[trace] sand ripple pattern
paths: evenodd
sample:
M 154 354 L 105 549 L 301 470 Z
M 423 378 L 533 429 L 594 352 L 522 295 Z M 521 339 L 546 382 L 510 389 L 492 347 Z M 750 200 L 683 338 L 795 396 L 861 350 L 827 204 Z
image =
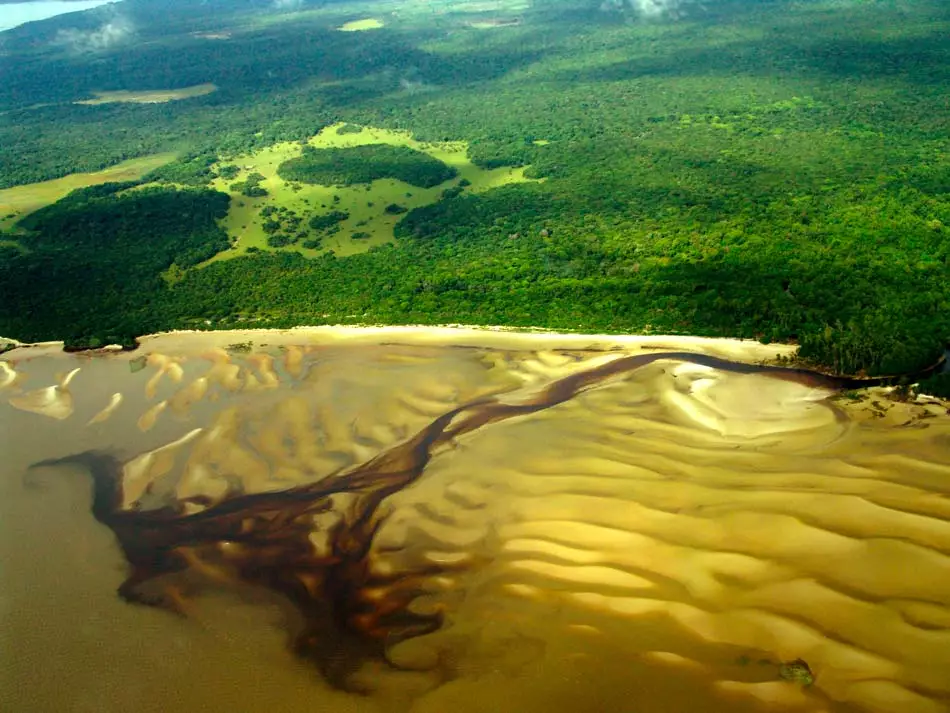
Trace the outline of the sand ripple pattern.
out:
M 719 422 L 711 424 L 703 400 L 679 408 L 678 397 L 692 393 L 677 383 L 689 370 L 655 368 L 519 422 L 500 424 L 461 441 L 456 450 L 431 464 L 426 478 L 394 498 L 394 512 L 379 537 L 380 565 L 398 570 L 461 557 L 480 563 L 464 574 L 432 581 L 427 606 L 448 611 L 447 623 L 439 632 L 396 646 L 391 656 L 404 667 L 449 666 L 448 678 L 493 670 L 500 653 L 534 641 L 538 658 L 557 671 L 556 657 L 573 661 L 595 679 L 606 675 L 598 663 L 606 657 L 624 661 L 655 683 L 632 691 L 621 673 L 614 671 L 616 695 L 598 694 L 618 710 L 688 710 L 669 706 L 675 688 L 706 710 L 881 711 L 947 711 L 950 692 L 950 454 L 941 446 L 947 427 L 894 429 L 876 422 L 842 423 L 840 411 L 804 392 L 777 432 L 764 433 L 757 412 L 791 407 L 788 384 L 775 389 L 762 377 L 707 372 L 703 392 L 756 393 L 745 409 L 721 410 Z M 804 689 L 781 681 L 781 663 L 804 658 L 814 671 L 815 685 Z M 916 446 L 914 454 L 895 463 L 886 454 L 908 452 L 908 437 Z M 456 661 L 446 652 L 465 650 L 466 660 Z M 732 380 L 755 382 L 729 389 Z
M 680 358 L 660 360 L 583 384 L 572 396 L 540 408 L 481 417 L 544 398 L 552 384 L 636 353 L 385 346 L 309 347 L 240 355 L 217 349 L 188 357 L 150 354 L 137 384 L 146 398 L 136 424 L 143 433 L 177 424 L 173 437 L 122 462 L 120 513 L 165 513 L 210 520 L 218 508 L 335 482 L 418 441 L 432 446 L 420 476 L 373 505 L 358 605 L 380 609 L 405 605 L 409 616 L 437 618 L 441 625 L 390 639 L 381 627 L 382 655 L 341 674 L 348 689 L 422 713 L 441 711 L 849 711 L 928 713 L 950 711 L 950 422 L 933 417 L 938 408 L 905 403 L 874 410 L 836 399 L 822 386 L 765 374 L 735 373 Z M 327 538 L 361 494 L 351 489 L 286 526 L 311 528 L 305 558 L 330 560 L 337 555 Z M 213 551 L 196 547 L 184 554 L 192 569 L 219 587 L 235 580 L 219 561 L 243 545 L 221 540 Z M 69 375 L 57 385 L 10 399 L 15 407 L 65 419 Z M 787 662 L 805 660 L 815 679 L 809 687 L 786 679 Z M 297 574 L 297 587 L 318 588 L 317 574 Z M 98 429 L 123 398 L 118 390 L 104 415 L 94 417 Z M 279 530 L 281 515 L 255 515 Z M 69 397 L 81 404 L 80 378 Z

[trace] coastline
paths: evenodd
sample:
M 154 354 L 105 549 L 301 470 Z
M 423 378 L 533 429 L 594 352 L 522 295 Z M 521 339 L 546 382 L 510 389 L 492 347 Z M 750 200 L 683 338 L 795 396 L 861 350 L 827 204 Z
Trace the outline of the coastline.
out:
M 156 354 L 203 355 L 216 354 L 225 356 L 259 347 L 314 347 L 340 345 L 375 347 L 389 345 L 497 349 L 513 351 L 558 351 L 613 352 L 624 355 L 661 352 L 688 352 L 751 365 L 778 367 L 838 384 L 824 386 L 852 400 L 878 399 L 893 403 L 929 404 L 950 411 L 950 401 L 925 391 L 908 390 L 942 366 L 942 361 L 915 377 L 901 376 L 866 378 L 836 374 L 797 361 L 798 344 L 764 343 L 750 339 L 680 335 L 609 334 L 559 332 L 538 327 L 522 328 L 488 325 L 338 325 L 299 326 L 285 329 L 253 328 L 230 330 L 172 330 L 140 336 L 134 350 L 115 344 L 88 350 L 65 350 L 63 340 L 28 343 L 0 337 L 0 363 L 8 362 L 12 365 L 39 357 L 104 357 L 130 361 Z
M 798 349 L 797 344 L 765 344 L 749 339 L 679 335 L 607 334 L 560 332 L 538 328 L 515 328 L 502 326 L 445 324 L 441 325 L 340 325 L 300 326 L 286 329 L 174 330 L 144 335 L 137 338 L 138 346 L 133 350 L 114 345 L 89 350 L 65 351 L 63 341 L 25 343 L 0 337 L 0 342 L 13 344 L 0 357 L 13 359 L 53 354 L 126 355 L 130 358 L 143 354 L 172 350 L 201 351 L 211 349 L 225 349 L 250 343 L 256 346 L 273 346 L 345 344 L 376 346 L 393 343 L 427 345 L 520 349 L 582 349 L 588 351 L 606 351 L 624 349 L 639 351 L 695 351 L 744 362 L 773 363 L 794 359 Z

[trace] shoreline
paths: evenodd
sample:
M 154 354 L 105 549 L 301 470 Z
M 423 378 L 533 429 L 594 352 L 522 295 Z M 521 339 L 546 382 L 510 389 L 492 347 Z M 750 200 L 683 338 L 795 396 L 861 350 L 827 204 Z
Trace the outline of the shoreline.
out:
M 521 348 L 576 349 L 607 351 L 625 348 L 645 350 L 692 350 L 726 356 L 737 360 L 774 363 L 794 360 L 798 350 L 798 345 L 777 343 L 764 344 L 752 339 L 682 335 L 658 335 L 563 332 L 537 327 L 526 328 L 489 325 L 444 324 L 440 325 L 336 325 L 297 326 L 285 329 L 249 328 L 226 330 L 170 330 L 140 336 L 134 349 L 115 344 L 87 349 L 67 350 L 62 340 L 27 343 L 0 337 L 0 342 L 11 345 L 0 356 L 34 356 L 40 354 L 135 355 L 184 346 L 183 341 L 191 342 L 189 349 L 227 348 L 250 343 L 262 346 L 318 345 L 326 344 L 381 345 L 393 343 L 394 339 L 404 344 L 511 348 L 521 341 Z
M 66 350 L 64 341 L 24 342 L 0 337 L 0 361 L 17 361 L 42 356 L 106 356 L 131 359 L 154 353 L 171 352 L 186 353 L 246 351 L 255 346 L 295 347 L 340 345 L 379 346 L 389 345 L 491 348 L 514 350 L 561 350 L 647 352 L 665 351 L 704 354 L 751 365 L 775 366 L 838 383 L 835 390 L 846 391 L 882 388 L 887 394 L 899 388 L 910 388 L 945 367 L 946 358 L 915 374 L 866 377 L 836 373 L 798 360 L 798 344 L 778 343 L 765 344 L 753 339 L 668 334 L 660 335 L 560 332 L 539 327 L 513 327 L 494 325 L 348 325 L 298 326 L 284 329 L 266 328 L 249 328 L 226 330 L 171 330 L 139 336 L 133 349 L 116 344 L 96 348 Z M 938 397 L 919 392 L 914 396 L 946 402 Z

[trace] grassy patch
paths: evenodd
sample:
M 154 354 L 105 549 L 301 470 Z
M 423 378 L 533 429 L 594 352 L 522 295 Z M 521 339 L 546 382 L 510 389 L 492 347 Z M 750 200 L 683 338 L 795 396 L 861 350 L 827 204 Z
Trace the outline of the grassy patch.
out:
M 22 254 L 27 254 L 28 252 L 27 248 L 26 248 L 18 242 L 14 240 L 6 239 L 0 239 L 0 250 L 7 248 L 16 250 Z
M 341 256 L 364 252 L 370 248 L 393 241 L 393 228 L 403 215 L 386 210 L 392 204 L 410 210 L 440 201 L 445 184 L 423 189 L 392 178 L 378 179 L 370 183 L 345 186 L 327 186 L 286 181 L 278 175 L 278 167 L 287 161 L 301 156 L 304 147 L 299 143 L 285 142 L 227 161 L 240 169 L 237 177 L 214 179 L 213 187 L 232 194 L 231 207 L 223 225 L 232 238 L 233 248 L 217 255 L 212 261 L 227 259 L 255 250 L 275 250 L 268 243 L 269 234 L 264 229 L 266 207 L 283 208 L 301 217 L 303 225 L 315 224 L 312 237 L 275 249 L 283 251 L 294 251 L 313 258 L 328 249 Z M 457 175 L 448 185 L 454 187 L 461 185 L 467 191 L 476 193 L 509 184 L 525 182 L 525 167 L 486 170 L 474 165 L 468 155 L 468 146 L 464 142 L 430 143 L 415 141 L 409 133 L 348 125 L 341 133 L 342 123 L 326 128 L 307 143 L 315 149 L 348 148 L 384 144 L 395 147 L 406 147 L 425 154 L 454 169 Z M 231 185 L 255 173 L 263 175 L 260 186 L 268 192 L 266 196 L 248 197 L 229 190 Z M 346 219 L 330 221 L 339 229 L 330 231 L 321 228 L 321 217 L 343 214 L 347 214 Z M 352 234 L 369 235 L 354 240 Z
M 136 91 L 128 91 L 124 90 L 116 91 L 93 92 L 94 98 L 74 102 L 83 105 L 98 105 L 112 103 L 129 103 L 146 104 L 163 103 L 197 97 L 206 95 L 217 91 L 218 87 L 210 82 L 177 89 L 171 89 Z
M 339 31 L 348 32 L 353 32 L 364 31 L 383 28 L 384 24 L 381 20 L 374 18 L 366 18 L 363 19 L 347 22 L 338 28 Z
M 85 187 L 107 183 L 137 180 L 153 170 L 176 159 L 174 153 L 161 153 L 126 161 L 101 171 L 89 173 L 75 173 L 53 180 L 19 186 L 0 190 L 0 229 L 7 229 L 24 216 L 59 200 L 74 190 Z

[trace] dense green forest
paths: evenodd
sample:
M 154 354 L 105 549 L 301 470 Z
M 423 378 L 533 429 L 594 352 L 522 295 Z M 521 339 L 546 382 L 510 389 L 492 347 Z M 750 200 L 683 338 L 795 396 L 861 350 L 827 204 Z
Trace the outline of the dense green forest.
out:
M 182 190 L 173 188 L 137 187 L 133 184 L 106 184 L 76 191 L 54 205 L 31 214 L 19 224 L 25 232 L 17 236 L 24 252 L 9 248 L 0 253 L 0 281 L 3 297 L 3 332 L 26 335 L 26 339 L 41 339 L 55 334 L 70 346 L 102 346 L 109 343 L 132 345 L 143 330 L 161 328 L 162 315 L 150 302 L 168 289 L 162 273 L 174 264 L 182 270 L 196 265 L 229 246 L 228 238 L 216 221 L 226 215 L 229 196 L 205 189 Z
M 305 146 L 300 157 L 288 160 L 279 166 L 278 173 L 284 180 L 325 185 L 347 185 L 365 183 L 384 178 L 396 179 L 412 185 L 427 188 L 436 186 L 456 176 L 457 170 L 426 154 L 407 147 L 382 144 L 373 144 L 356 147 L 317 149 L 309 145 Z
M 950 335 L 950 6 L 938 0 L 679 2 L 675 14 L 646 18 L 625 4 L 583 0 L 543 0 L 508 14 L 467 3 L 314 2 L 283 14 L 264 1 L 127 0 L 118 5 L 0 33 L 0 110 L 0 187 L 26 184 L 158 151 L 176 150 L 180 159 L 145 178 L 166 186 L 76 194 L 20 222 L 13 237 L 23 249 L 0 248 L 0 334 L 26 340 L 62 338 L 91 345 L 174 327 L 283 326 L 324 323 L 488 323 L 578 330 L 692 333 L 799 342 L 802 357 L 840 372 L 911 372 L 939 359 Z M 197 268 L 196 263 L 228 244 L 213 220 L 227 208 L 227 196 L 206 190 L 218 161 L 240 163 L 239 154 L 281 141 L 301 141 L 337 121 L 411 131 L 420 141 L 467 140 L 474 161 L 484 167 L 530 165 L 528 176 L 545 180 L 474 194 L 449 190 L 440 202 L 402 215 L 395 243 L 343 258 L 327 252 L 312 260 L 278 248 Z M 96 91 L 161 89 L 209 82 L 219 87 L 213 94 L 162 104 L 72 104 Z M 358 181 L 386 175 L 374 157 L 316 165 L 313 151 L 282 171 L 313 170 L 310 181 Z M 124 39 L 102 48 L 62 39 L 94 38 L 105 22 L 129 28 Z M 339 24 L 375 14 L 387 20 L 382 30 L 338 33 Z M 473 28 L 473 20 L 496 18 L 509 23 L 488 30 Z

